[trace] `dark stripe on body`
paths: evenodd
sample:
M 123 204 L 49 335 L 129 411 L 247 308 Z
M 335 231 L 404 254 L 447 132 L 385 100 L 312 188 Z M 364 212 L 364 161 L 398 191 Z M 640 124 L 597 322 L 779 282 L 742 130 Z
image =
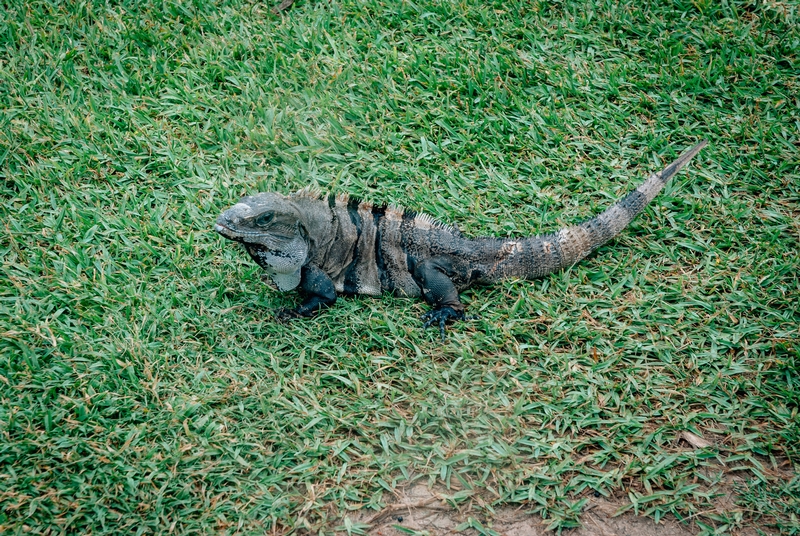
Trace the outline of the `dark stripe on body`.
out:
M 409 210 L 404 210 L 402 217 L 400 228 L 401 248 L 406 257 L 406 262 L 409 273 L 413 275 L 416 267 L 416 257 L 412 253 L 409 246 L 413 246 L 413 242 L 411 239 L 411 235 L 416 229 L 416 225 L 415 218 L 418 216 L 416 212 Z
M 381 221 L 385 214 L 385 207 L 381 206 L 372 206 L 372 212 L 374 225 L 376 230 L 374 246 L 376 266 L 378 271 L 380 284 L 382 290 L 391 290 L 391 286 L 389 280 L 384 259 L 382 253 L 381 242 L 382 238 L 381 225 Z
M 553 253 L 552 253 L 554 261 L 553 266 L 560 268 L 564 265 L 564 257 L 560 241 L 558 239 L 557 235 L 553 234 L 548 235 L 548 240 L 551 241 L 553 249 Z
M 626 211 L 631 219 L 632 219 L 642 211 L 649 201 L 646 196 L 637 190 L 632 191 L 618 202 L 618 206 Z
M 358 293 L 359 287 L 358 272 L 357 270 L 358 264 L 361 260 L 361 254 L 359 246 L 359 242 L 362 232 L 362 224 L 361 217 L 358 211 L 359 202 L 356 200 L 350 200 L 347 205 L 347 209 L 350 219 L 356 230 L 356 238 L 354 246 L 353 259 L 345 270 L 343 285 L 343 294 L 354 295 Z
M 683 160 L 686 155 L 682 155 L 680 158 L 673 162 L 658 174 L 658 179 L 665 185 L 672 177 L 688 160 Z
M 615 233 L 609 228 L 607 224 L 598 217 L 594 217 L 580 225 L 589 232 L 591 238 L 591 242 L 590 246 L 591 250 L 613 238 Z

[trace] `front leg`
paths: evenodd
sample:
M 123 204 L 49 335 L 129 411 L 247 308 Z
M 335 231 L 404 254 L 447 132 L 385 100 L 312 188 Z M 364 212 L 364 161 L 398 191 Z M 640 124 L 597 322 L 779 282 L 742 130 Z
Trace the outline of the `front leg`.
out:
M 282 309 L 277 311 L 276 315 L 279 320 L 283 320 L 300 317 L 311 317 L 322 308 L 333 305 L 336 301 L 337 297 L 333 282 L 327 274 L 319 268 L 313 265 L 307 265 L 302 268 L 301 273 L 300 289 L 305 295 L 300 305 L 294 309 Z
M 424 299 L 433 309 L 424 314 L 422 318 L 425 322 L 422 329 L 427 328 L 435 323 L 439 324 L 442 341 L 445 341 L 445 327 L 448 322 L 466 319 L 465 308 L 461 302 L 456 288 L 448 274 L 453 273 L 452 262 L 446 258 L 433 258 L 417 264 L 414 271 L 414 277 L 421 286 Z

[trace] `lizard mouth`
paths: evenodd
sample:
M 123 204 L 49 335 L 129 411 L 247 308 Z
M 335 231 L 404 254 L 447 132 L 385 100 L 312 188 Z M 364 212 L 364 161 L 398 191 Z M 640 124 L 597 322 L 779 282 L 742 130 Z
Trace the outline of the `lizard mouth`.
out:
M 238 237 L 238 233 L 234 230 L 224 225 L 217 223 L 214 227 L 214 231 L 215 231 L 224 237 L 230 239 L 234 240 Z
M 216 223 L 213 230 L 215 231 L 224 237 L 234 241 L 245 242 L 252 241 L 264 234 L 256 231 L 240 231 L 229 227 L 220 223 Z

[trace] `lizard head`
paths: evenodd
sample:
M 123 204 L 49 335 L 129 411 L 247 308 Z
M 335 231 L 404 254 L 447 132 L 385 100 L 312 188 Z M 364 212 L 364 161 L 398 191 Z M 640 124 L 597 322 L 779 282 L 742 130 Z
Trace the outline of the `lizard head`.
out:
M 214 230 L 226 238 L 243 244 L 250 255 L 268 274 L 281 291 L 290 290 L 300 285 L 301 269 L 307 260 L 309 245 L 299 211 L 289 199 L 277 193 L 260 193 L 253 196 L 245 197 L 218 217 Z

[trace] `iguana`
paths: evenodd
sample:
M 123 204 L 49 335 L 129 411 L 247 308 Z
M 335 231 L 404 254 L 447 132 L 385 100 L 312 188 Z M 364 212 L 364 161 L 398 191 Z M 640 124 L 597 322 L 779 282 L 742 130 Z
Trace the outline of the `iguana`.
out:
M 596 217 L 553 233 L 527 238 L 467 238 L 455 227 L 440 222 L 427 215 L 393 206 L 376 206 L 340 195 L 323 196 L 305 190 L 289 196 L 271 192 L 245 197 L 219 216 L 215 228 L 223 237 L 242 243 L 249 254 L 267 273 L 280 291 L 287 291 L 298 287 L 306 294 L 298 308 L 279 310 L 278 319 L 311 316 L 324 307 L 334 304 L 338 295 L 366 294 L 375 296 L 385 292 L 412 297 L 422 297 L 433 308 L 422 316 L 424 329 L 438 322 L 443 340 L 446 323 L 467 318 L 458 292 L 476 284 L 492 283 L 507 278 L 538 278 L 573 265 L 614 237 L 632 221 L 680 169 L 708 143 L 702 140 L 659 173 L 654 174 L 616 203 Z

